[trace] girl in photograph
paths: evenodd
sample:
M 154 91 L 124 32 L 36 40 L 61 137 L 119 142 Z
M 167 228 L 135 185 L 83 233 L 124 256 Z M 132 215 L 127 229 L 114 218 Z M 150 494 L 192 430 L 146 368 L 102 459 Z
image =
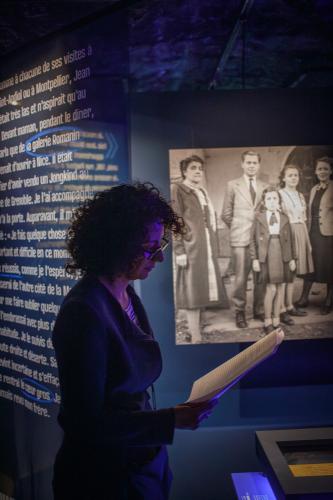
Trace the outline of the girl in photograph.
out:
M 260 211 L 256 214 L 254 223 L 252 229 L 252 235 L 250 245 L 250 253 L 252 261 L 252 268 L 255 273 L 255 279 L 260 283 L 264 283 L 266 286 L 264 301 L 264 331 L 266 335 L 279 326 L 280 322 L 280 314 L 283 297 L 284 287 L 284 283 L 291 283 L 296 269 L 295 254 L 291 229 L 288 217 L 281 210 L 281 198 L 277 188 L 273 186 L 268 186 L 263 192 Z
M 280 193 L 282 201 L 282 209 L 289 218 L 295 245 L 296 259 L 296 275 L 303 277 L 307 274 L 313 272 L 313 268 L 312 250 L 306 224 L 306 212 L 307 208 L 304 196 L 298 190 L 300 175 L 298 167 L 292 164 L 286 164 L 283 168 L 280 174 Z M 293 325 L 294 321 L 290 316 L 300 317 L 308 314 L 294 305 L 294 280 L 285 284 L 284 297 L 281 313 L 281 322 L 288 325 Z
M 303 289 L 301 297 L 298 303 L 299 307 L 307 307 L 308 303 L 308 296 L 313 282 L 322 283 L 326 284 L 326 297 L 323 302 L 320 310 L 321 314 L 326 315 L 332 310 L 333 304 L 333 197 L 333 181 L 331 180 L 333 168 L 333 158 L 325 157 L 317 159 L 316 163 L 315 172 L 318 182 L 311 190 L 309 204 L 309 232 L 313 253 L 314 269 L 314 273 L 306 276 L 303 285 Z
M 193 343 L 201 341 L 200 319 L 201 309 L 208 307 L 229 308 L 228 299 L 221 276 L 218 261 L 217 239 L 216 232 L 216 217 L 214 209 L 208 194 L 202 183 L 204 175 L 204 161 L 198 156 L 194 155 L 183 159 L 180 163 L 180 171 L 183 181 L 172 185 L 172 200 L 174 209 L 184 220 L 186 227 L 186 233 L 179 238 L 174 240 L 173 246 L 177 270 L 176 275 L 176 285 L 177 307 L 186 310 L 186 316 Z

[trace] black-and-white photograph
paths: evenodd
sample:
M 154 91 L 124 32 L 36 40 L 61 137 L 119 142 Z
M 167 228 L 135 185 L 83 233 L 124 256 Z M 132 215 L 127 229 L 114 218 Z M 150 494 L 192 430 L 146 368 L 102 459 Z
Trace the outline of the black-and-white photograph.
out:
M 269 146 L 265 147 L 251 147 L 196 149 L 174 149 L 169 151 L 171 197 L 174 208 L 185 222 L 184 234 L 173 241 L 173 274 L 176 332 L 176 344 L 246 342 L 258 340 L 278 327 L 282 327 L 288 340 L 323 338 L 332 337 L 333 307 L 333 146 Z

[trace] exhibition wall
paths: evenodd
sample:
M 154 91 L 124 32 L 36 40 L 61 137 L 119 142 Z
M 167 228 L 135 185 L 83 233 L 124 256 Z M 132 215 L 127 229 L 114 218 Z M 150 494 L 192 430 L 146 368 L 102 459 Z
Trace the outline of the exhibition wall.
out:
M 3 498 L 21 500 L 47 500 L 51 498 L 52 462 L 61 437 L 56 421 L 59 404 L 57 371 L 50 339 L 53 323 L 64 294 L 75 281 L 64 273 L 64 232 L 74 206 L 97 191 L 129 179 L 154 182 L 169 200 L 169 150 L 182 149 L 257 147 L 299 145 L 329 145 L 332 104 L 326 91 L 217 92 L 130 95 L 130 107 L 124 84 L 128 73 L 126 19 L 114 13 L 55 37 L 12 57 L 0 79 L 1 146 L 0 151 L 1 263 L 0 390 L 0 488 Z M 261 469 L 255 454 L 254 429 L 327 425 L 332 424 L 332 339 L 294 340 L 282 345 L 276 355 L 250 374 L 247 379 L 224 395 L 211 418 L 197 432 L 177 431 L 170 455 L 175 477 L 172 499 L 232 499 L 230 472 Z M 144 302 L 163 353 L 164 371 L 156 386 L 158 407 L 172 406 L 188 399 L 193 380 L 244 349 L 244 344 L 232 343 L 176 345 L 171 250 L 167 250 L 164 261 L 147 281 L 135 285 Z
M 97 192 L 129 180 L 128 141 L 128 113 L 125 83 L 128 74 L 127 19 L 124 13 L 110 9 L 108 13 L 72 27 L 14 54 L 1 66 L 0 101 L 1 140 L 0 153 L 0 440 L 0 491 L 4 498 L 48 500 L 52 498 L 51 483 L 53 463 L 61 438 L 60 428 L 57 423 L 60 400 L 58 372 L 51 338 L 53 326 L 63 298 L 77 279 L 66 272 L 64 267 L 68 256 L 65 245 L 65 233 L 74 208 Z

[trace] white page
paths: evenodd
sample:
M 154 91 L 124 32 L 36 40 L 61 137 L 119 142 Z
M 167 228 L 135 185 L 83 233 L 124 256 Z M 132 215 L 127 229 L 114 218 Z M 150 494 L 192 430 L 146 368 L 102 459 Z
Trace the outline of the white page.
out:
M 249 371 L 276 351 L 279 345 L 283 341 L 284 335 L 282 329 L 276 329 L 268 335 L 253 344 L 243 351 L 206 374 L 194 382 L 188 402 L 206 401 L 220 396 L 233 385 Z

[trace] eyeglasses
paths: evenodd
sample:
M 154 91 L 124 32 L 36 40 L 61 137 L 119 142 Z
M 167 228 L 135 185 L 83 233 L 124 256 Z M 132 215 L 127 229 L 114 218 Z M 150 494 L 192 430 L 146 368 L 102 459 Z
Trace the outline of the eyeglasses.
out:
M 150 260 L 154 260 L 159 253 L 164 251 L 167 247 L 169 244 L 169 240 L 165 238 L 162 238 L 162 244 L 157 248 L 153 250 L 146 248 L 144 248 L 144 253 L 148 254 L 148 259 Z

